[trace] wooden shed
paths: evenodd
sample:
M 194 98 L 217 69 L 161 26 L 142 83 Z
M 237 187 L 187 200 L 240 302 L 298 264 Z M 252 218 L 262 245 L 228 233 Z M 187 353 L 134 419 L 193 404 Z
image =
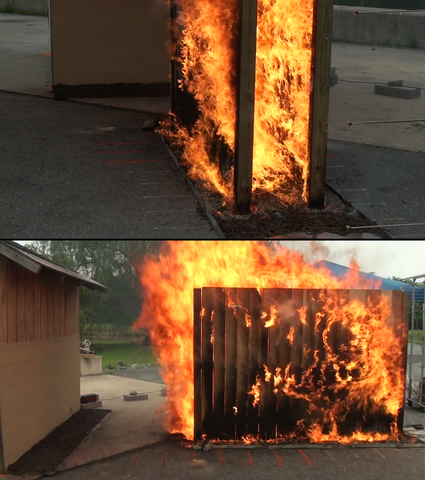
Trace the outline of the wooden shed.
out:
M 0 472 L 5 470 L 29 449 L 77 411 L 80 407 L 79 324 L 79 290 L 81 286 L 105 292 L 107 288 L 89 278 L 54 263 L 14 242 L 0 241 Z

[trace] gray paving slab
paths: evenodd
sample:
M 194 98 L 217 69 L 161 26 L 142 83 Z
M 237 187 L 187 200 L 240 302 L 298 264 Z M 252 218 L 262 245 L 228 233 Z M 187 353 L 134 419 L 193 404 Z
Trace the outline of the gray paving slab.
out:
M 0 138 L 2 167 L 0 171 L 0 237 L 28 239 L 47 238 L 219 238 L 208 221 L 200 212 L 199 204 L 156 133 L 142 131 L 141 126 L 147 117 L 139 112 L 135 112 L 0 92 Z
M 47 17 L 15 15 L 11 14 L 0 14 L 0 90 L 12 91 L 45 96 L 51 95 L 51 55 L 49 26 Z
M 333 188 L 345 199 L 354 205 L 358 210 L 381 225 L 388 225 L 418 223 L 424 224 L 417 226 L 395 227 L 384 228 L 392 238 L 425 238 L 425 209 L 423 205 L 423 194 L 425 182 L 425 154 L 421 152 L 413 152 L 335 141 L 330 141 L 328 145 L 328 157 L 327 182 Z

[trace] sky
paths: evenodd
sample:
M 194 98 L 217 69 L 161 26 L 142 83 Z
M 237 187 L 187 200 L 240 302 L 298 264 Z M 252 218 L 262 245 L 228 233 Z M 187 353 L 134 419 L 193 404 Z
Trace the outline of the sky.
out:
M 346 266 L 350 266 L 350 259 L 354 257 L 360 266 L 360 270 L 367 273 L 372 272 L 381 277 L 390 278 L 394 276 L 401 278 L 425 274 L 425 241 L 393 241 L 389 240 L 379 241 L 316 241 L 312 242 L 298 241 L 285 241 L 281 243 L 289 248 L 304 253 L 309 261 L 326 260 Z

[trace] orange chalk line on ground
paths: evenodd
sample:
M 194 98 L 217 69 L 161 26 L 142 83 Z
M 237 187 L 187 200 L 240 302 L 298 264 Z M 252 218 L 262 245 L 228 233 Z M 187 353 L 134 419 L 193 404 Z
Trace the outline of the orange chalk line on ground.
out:
M 299 453 L 302 455 L 306 462 L 310 465 L 312 465 L 312 462 L 310 460 L 301 449 L 299 449 Z
M 127 427 L 127 429 L 130 429 L 132 424 L 133 424 L 134 420 L 133 418 L 129 423 Z
M 78 465 L 83 458 L 87 451 L 89 447 L 87 446 L 84 450 L 80 457 L 77 458 L 74 464 L 74 465 Z
M 155 419 L 153 419 L 150 426 L 149 425 L 149 429 L 152 429 L 155 422 Z
M 134 458 L 132 464 L 133 468 L 136 465 L 138 460 L 140 456 L 140 453 L 138 453 Z
M 114 453 L 115 449 L 116 448 L 113 449 L 109 452 L 108 457 L 109 457 Z
M 167 452 L 165 452 L 162 460 L 162 466 L 165 467 L 166 463 L 167 456 Z
M 116 160 L 102 161 L 102 163 L 107 164 L 112 164 L 131 163 L 154 163 L 167 162 L 170 160 L 168 159 L 159 159 L 157 160 Z
M 249 451 L 247 451 L 248 460 L 250 465 L 252 466 L 253 465 L 253 461 Z
M 283 463 L 279 456 L 278 455 L 276 451 L 277 450 L 273 450 L 274 455 L 275 455 L 279 465 L 281 466 L 279 467 L 283 467 Z
M 223 453 L 220 449 L 219 451 L 219 454 L 221 465 L 224 466 L 226 462 L 225 461 Z

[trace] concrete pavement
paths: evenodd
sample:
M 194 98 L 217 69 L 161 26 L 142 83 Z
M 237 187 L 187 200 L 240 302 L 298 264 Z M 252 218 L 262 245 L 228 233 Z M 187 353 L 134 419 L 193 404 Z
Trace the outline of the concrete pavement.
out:
M 60 480 L 123 479 L 169 479 L 180 480 L 191 479 L 196 480 L 200 478 L 207 480 L 228 478 L 245 480 L 271 478 L 310 480 L 315 479 L 344 480 L 407 480 L 425 480 L 425 448 L 342 448 L 312 449 L 304 448 L 267 450 L 212 450 L 207 453 L 186 449 L 174 440 L 169 440 L 115 458 L 59 473 L 56 477 Z
M 0 90 L 11 91 L 50 97 L 52 83 L 51 74 L 50 35 L 47 17 L 17 15 L 0 13 Z
M 199 204 L 169 155 L 159 136 L 141 129 L 147 117 L 139 112 L 110 109 L 101 106 L 80 104 L 0 92 L 0 136 L 2 168 L 0 172 L 0 231 L 2 237 L 27 239 L 48 238 L 137 238 L 154 239 L 187 238 L 196 239 L 219 238 L 208 221 L 201 213 Z

